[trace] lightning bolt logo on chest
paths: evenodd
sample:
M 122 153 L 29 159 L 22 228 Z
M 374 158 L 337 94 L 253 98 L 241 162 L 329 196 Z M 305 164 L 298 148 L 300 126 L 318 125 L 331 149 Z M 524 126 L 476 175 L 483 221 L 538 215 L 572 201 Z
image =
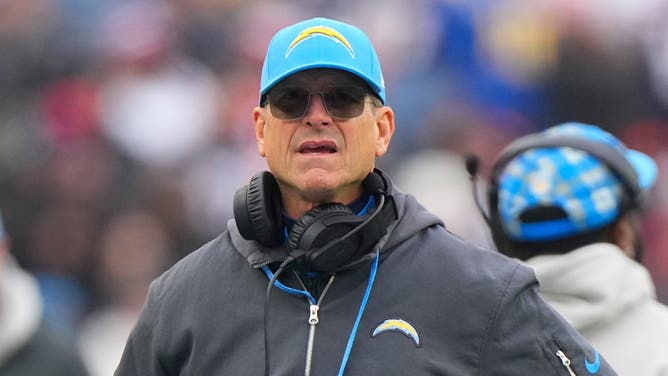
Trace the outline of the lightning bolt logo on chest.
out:
M 375 337 L 379 334 L 385 332 L 390 332 L 394 331 L 402 333 L 414 341 L 416 347 L 420 347 L 420 338 L 417 332 L 413 326 L 407 322 L 402 319 L 387 319 L 382 323 L 375 328 L 371 336 L 371 337 Z

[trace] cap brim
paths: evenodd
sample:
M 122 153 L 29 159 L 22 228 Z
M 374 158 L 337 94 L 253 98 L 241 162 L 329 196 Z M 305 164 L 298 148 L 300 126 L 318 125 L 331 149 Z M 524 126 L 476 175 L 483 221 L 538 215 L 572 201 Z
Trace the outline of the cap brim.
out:
M 653 185 L 656 180 L 658 170 L 656 164 L 652 158 L 645 154 L 634 150 L 627 150 L 626 157 L 630 164 L 632 165 L 638 176 L 638 181 L 640 188 L 644 191 L 648 190 Z
M 314 61 L 308 63 L 296 66 L 286 71 L 282 74 L 278 75 L 261 90 L 260 94 L 263 95 L 267 93 L 272 87 L 276 86 L 279 82 L 288 77 L 299 72 L 311 69 L 321 68 L 330 69 L 338 69 L 352 74 L 364 80 L 372 89 L 377 95 L 383 90 L 378 85 L 368 78 L 361 72 L 345 64 L 340 64 L 329 61 Z

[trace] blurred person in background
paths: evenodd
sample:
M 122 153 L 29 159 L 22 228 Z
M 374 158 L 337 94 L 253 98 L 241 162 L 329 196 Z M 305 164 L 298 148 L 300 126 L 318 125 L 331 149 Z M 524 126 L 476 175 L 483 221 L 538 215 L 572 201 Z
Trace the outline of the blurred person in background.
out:
M 80 207 L 69 206 L 59 202 L 41 212 L 34 224 L 27 252 L 30 258 L 30 269 L 38 285 L 42 299 L 44 319 L 54 328 L 64 334 L 74 338 L 79 321 L 85 313 L 90 299 L 83 277 L 88 267 L 93 249 L 97 228 L 90 212 Z
M 639 225 L 642 206 L 657 177 L 657 165 L 648 155 L 628 148 L 611 134 L 595 126 L 570 122 L 519 138 L 502 150 L 493 166 L 488 187 L 488 214 L 483 213 L 490 227 L 494 241 L 500 252 L 521 260 L 533 269 L 540 284 L 540 294 L 598 349 L 621 375 L 668 376 L 668 308 L 656 301 L 655 289 L 648 272 L 640 263 L 642 256 L 642 236 Z
M 177 18 L 173 8 L 168 2 L 142 0 L 126 2 L 110 12 L 104 20 L 99 32 L 100 62 L 100 85 L 101 131 L 129 157 L 152 169 L 175 169 L 196 156 L 199 151 L 214 141 L 218 116 L 227 101 L 223 97 L 215 77 L 208 67 L 183 53 L 178 47 Z
M 129 337 L 116 375 L 245 374 L 285 375 L 306 374 L 376 374 L 429 375 L 440 374 L 553 375 L 576 372 L 584 375 L 586 363 L 599 375 L 615 374 L 592 347 L 538 296 L 536 280 L 529 269 L 497 253 L 479 249 L 446 231 L 441 220 L 426 210 L 411 196 L 398 190 L 385 173 L 375 168 L 376 159 L 385 155 L 395 130 L 394 111 L 386 104 L 385 85 L 378 57 L 367 35 L 357 27 L 320 16 L 293 24 L 278 31 L 269 43 L 260 81 L 259 104 L 252 109 L 258 153 L 265 158 L 269 170 L 256 175 L 234 195 L 234 217 L 220 236 L 184 258 L 151 284 L 141 315 Z
M 78 340 L 81 353 L 92 375 L 107 376 L 113 373 L 121 357 L 125 342 L 140 313 L 150 282 L 162 272 L 170 257 L 172 244 L 166 225 L 151 210 L 142 208 L 130 208 L 122 210 L 112 218 L 102 232 L 99 246 L 100 250 L 93 265 L 94 287 L 96 293 L 101 299 L 79 327 Z
M 20 268 L 9 253 L 9 239 L 4 230 L 2 218 L 0 215 L 0 375 L 68 376 L 89 375 L 75 347 L 69 338 L 54 330 L 47 325 L 42 316 L 42 302 L 36 281 L 27 273 Z
M 462 104 L 441 105 L 441 113 L 430 121 L 431 135 L 420 151 L 404 156 L 393 165 L 393 181 L 404 191 L 411 192 L 422 205 L 442 219 L 449 230 L 467 241 L 485 248 L 494 247 L 482 217 L 475 215 L 462 215 L 462 213 L 476 213 L 476 205 L 470 193 L 470 187 L 463 161 L 466 150 L 476 150 L 476 154 L 480 159 L 493 158 L 504 145 L 521 133 L 513 128 L 501 129 L 479 117 L 475 111 L 463 108 Z
M 440 218 L 451 232 L 474 244 L 485 247 L 490 246 L 483 220 L 479 216 L 467 215 L 461 215 L 476 210 L 475 204 L 470 196 L 466 172 L 462 166 L 462 159 L 460 155 L 446 149 L 425 149 L 423 153 L 418 153 L 407 158 L 397 166 L 394 180 L 401 189 L 414 194 L 417 200 Z M 444 199 L 444 197 L 451 198 L 456 196 L 460 199 Z M 438 175 L 433 171 L 439 171 Z

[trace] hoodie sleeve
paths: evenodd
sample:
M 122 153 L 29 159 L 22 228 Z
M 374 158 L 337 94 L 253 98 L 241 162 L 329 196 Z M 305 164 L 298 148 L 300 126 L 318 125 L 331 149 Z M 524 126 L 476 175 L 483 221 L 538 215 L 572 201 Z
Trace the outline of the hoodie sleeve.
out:
M 538 295 L 538 284 L 532 271 L 528 268 L 518 265 L 509 280 L 488 323 L 486 339 L 481 351 L 480 361 L 481 375 L 616 375 L 615 371 L 610 367 L 603 357 L 554 310 Z
M 132 375 L 153 376 L 158 376 L 167 375 L 159 360 L 159 306 L 159 280 L 152 282 L 149 290 L 145 304 L 138 320 L 130 334 L 123 352 L 119 365 L 114 374 L 116 376 L 128 376 Z

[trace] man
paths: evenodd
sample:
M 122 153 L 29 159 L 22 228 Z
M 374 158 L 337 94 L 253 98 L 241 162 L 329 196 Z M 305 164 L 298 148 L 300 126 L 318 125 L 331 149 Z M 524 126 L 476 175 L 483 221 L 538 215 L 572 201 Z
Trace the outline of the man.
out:
M 88 374 L 71 340 L 67 339 L 58 332 L 48 328 L 42 317 L 42 304 L 36 281 L 16 264 L 9 253 L 9 240 L 4 231 L 2 218 L 0 215 L 0 375 L 50 375 L 75 376 Z
M 397 190 L 383 172 L 374 169 L 375 159 L 385 154 L 395 129 L 393 109 L 385 105 L 385 90 L 379 61 L 367 36 L 357 27 L 325 18 L 313 18 L 282 29 L 271 39 L 262 71 L 259 106 L 252 110 L 258 149 L 271 171 L 258 174 L 234 196 L 235 217 L 219 237 L 182 260 L 152 284 L 141 316 L 129 339 L 116 375 L 321 375 L 446 375 L 463 374 L 500 375 L 541 375 L 584 374 L 588 362 L 594 374 L 615 374 L 595 350 L 538 297 L 536 282 L 530 270 L 495 252 L 479 250 L 447 232 L 438 218 L 423 209 L 414 198 Z
M 503 150 L 493 168 L 488 193 L 490 212 L 488 219 L 494 240 L 501 252 L 525 261 L 534 270 L 541 285 L 540 294 L 550 303 L 605 356 L 621 375 L 668 375 L 668 308 L 656 301 L 654 287 L 648 272 L 639 262 L 641 257 L 641 235 L 639 231 L 639 210 L 645 196 L 656 180 L 657 169 L 653 160 L 645 154 L 627 148 L 615 137 L 595 126 L 577 123 L 567 123 L 516 140 Z

